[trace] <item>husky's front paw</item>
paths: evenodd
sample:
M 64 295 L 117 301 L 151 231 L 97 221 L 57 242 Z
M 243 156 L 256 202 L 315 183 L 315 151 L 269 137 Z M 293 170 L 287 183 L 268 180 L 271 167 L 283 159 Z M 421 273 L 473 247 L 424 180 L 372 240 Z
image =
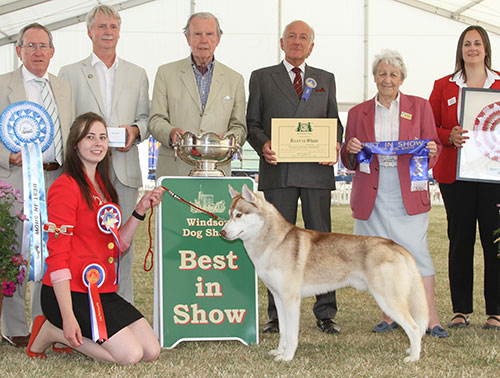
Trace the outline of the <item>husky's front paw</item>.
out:
M 288 362 L 292 360 L 293 359 L 293 355 L 279 354 L 281 355 L 277 355 L 274 360 L 277 361 L 283 361 Z
M 411 362 L 415 362 L 419 360 L 419 356 L 408 356 L 404 358 L 404 362 L 406 363 Z
M 270 350 L 269 353 L 269 355 L 274 356 L 278 356 L 282 354 L 283 353 L 278 350 L 280 349 L 273 349 L 275 350 Z

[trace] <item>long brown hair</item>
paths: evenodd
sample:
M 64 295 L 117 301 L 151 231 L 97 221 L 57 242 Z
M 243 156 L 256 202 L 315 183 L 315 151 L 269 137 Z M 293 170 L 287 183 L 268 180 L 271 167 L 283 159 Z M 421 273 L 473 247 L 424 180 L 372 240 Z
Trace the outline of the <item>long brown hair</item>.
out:
M 485 56 L 484 63 L 487 68 L 491 70 L 491 46 L 488 34 L 484 28 L 478 25 L 471 25 L 464 30 L 460 36 L 458 42 L 457 46 L 456 55 L 455 72 L 452 74 L 454 75 L 460 71 L 461 71 L 465 82 L 467 80 L 462 50 L 463 45 L 466 34 L 470 31 L 475 30 L 480 34 L 485 50 Z
M 76 118 L 71 126 L 65 149 L 63 171 L 75 179 L 90 209 L 93 209 L 93 204 L 91 196 L 91 189 L 86 177 L 84 166 L 77 152 L 76 147 L 79 142 L 87 135 L 92 125 L 96 122 L 100 122 L 106 127 L 105 120 L 97 114 L 92 112 L 88 112 L 81 115 Z M 109 149 L 102 161 L 97 164 L 97 171 L 104 185 L 104 189 L 109 195 L 112 202 L 118 204 L 118 196 L 116 190 L 113 185 L 110 178 L 110 159 L 111 153 Z

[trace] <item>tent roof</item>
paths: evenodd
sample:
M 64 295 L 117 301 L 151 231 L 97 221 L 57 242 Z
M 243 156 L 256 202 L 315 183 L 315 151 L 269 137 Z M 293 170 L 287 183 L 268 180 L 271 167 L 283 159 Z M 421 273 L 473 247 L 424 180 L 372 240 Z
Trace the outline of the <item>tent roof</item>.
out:
M 25 25 L 32 22 L 38 22 L 46 26 L 51 30 L 56 30 L 85 21 L 85 16 L 90 9 L 99 4 L 113 5 L 119 11 L 157 0 L 23 0 L 5 0 L 0 6 L 0 46 L 15 42 L 18 31 Z M 490 32 L 500 35 L 500 12 L 500 2 L 496 0 L 393 0 L 397 2 L 467 24 L 477 24 L 481 25 Z M 281 3 L 286 4 L 286 0 L 277 0 Z M 375 1 L 370 2 L 375 5 Z
M 73 25 L 85 21 L 86 14 L 96 5 L 103 4 L 114 6 L 119 11 L 144 4 L 155 0 L 129 0 L 125 1 L 113 0 L 8 0 L 1 3 L 0 8 L 0 46 L 16 42 L 17 34 L 22 27 L 33 22 L 37 22 L 47 27 L 52 31 Z
M 500 35 L 500 20 L 500 2 L 497 0 L 394 0 L 396 1 L 437 15 L 468 24 L 474 25 L 478 24 L 482 26 L 489 32 Z

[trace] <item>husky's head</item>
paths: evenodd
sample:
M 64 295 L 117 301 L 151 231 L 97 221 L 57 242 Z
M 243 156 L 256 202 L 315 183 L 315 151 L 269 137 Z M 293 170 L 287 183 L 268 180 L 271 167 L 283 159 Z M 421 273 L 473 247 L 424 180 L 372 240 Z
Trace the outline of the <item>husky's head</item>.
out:
M 229 211 L 229 219 L 224 226 L 220 233 L 221 236 L 228 240 L 234 240 L 239 238 L 243 241 L 247 240 L 253 237 L 257 234 L 264 223 L 264 220 L 260 214 L 260 209 L 263 201 L 265 201 L 260 193 L 255 193 L 248 188 L 246 184 L 244 184 L 241 193 L 238 192 L 228 184 L 229 190 L 232 200 Z

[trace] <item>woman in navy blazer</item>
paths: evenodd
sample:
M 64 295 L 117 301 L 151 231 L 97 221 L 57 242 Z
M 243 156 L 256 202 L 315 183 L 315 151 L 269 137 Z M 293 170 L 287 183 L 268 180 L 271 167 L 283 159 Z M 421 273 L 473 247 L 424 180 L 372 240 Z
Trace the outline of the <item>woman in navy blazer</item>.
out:
M 164 189 L 158 188 L 145 194 L 137 204 L 131 218 L 119 229 L 121 214 L 117 205 L 118 197 L 110 179 L 109 167 L 110 159 L 105 121 L 96 113 L 85 113 L 76 118 L 71 128 L 66 147 L 65 163 L 62 176 L 55 181 L 48 192 L 48 221 L 45 231 L 49 232 L 47 270 L 43 280 L 41 299 L 43 314 L 35 319 L 27 351 L 30 357 L 45 357 L 44 350 L 50 345 L 57 342 L 68 345 L 76 350 L 97 360 L 123 364 L 154 360 L 159 356 L 160 350 L 158 341 L 149 323 L 135 307 L 117 294 L 117 279 L 115 261 L 131 243 L 135 232 L 147 209 L 160 203 Z M 89 294 L 84 278 L 91 282 L 97 275 L 85 274 L 89 266 L 98 267 L 93 272 L 100 271 L 101 281 L 97 281 L 101 307 L 97 301 L 95 319 L 102 318 L 104 326 L 99 338 L 94 337 L 89 305 Z M 105 232 L 114 225 L 119 236 Z
M 476 222 L 478 222 L 484 260 L 484 293 L 488 318 L 483 328 L 500 330 L 500 262 L 494 242 L 493 231 L 499 226 L 497 205 L 500 201 L 500 185 L 495 183 L 456 181 L 457 159 L 457 151 L 468 141 L 467 133 L 458 123 L 461 106 L 461 88 L 466 87 L 500 89 L 500 74 L 491 69 L 491 48 L 488 34 L 481 26 L 469 26 L 460 36 L 457 47 L 455 72 L 436 81 L 429 100 L 433 110 L 439 137 L 444 149 L 433 171 L 435 179 L 438 181 L 447 213 L 449 246 L 449 276 L 452 304 L 454 314 L 448 326 L 452 328 L 464 328 L 470 323 L 468 315 L 473 312 L 473 262 L 476 231 Z
M 427 244 L 428 212 L 431 206 L 427 182 L 423 188 L 412 191 L 410 175 L 410 155 L 388 156 L 375 155 L 369 164 L 369 172 L 363 171 L 355 156 L 363 149 L 362 143 L 371 142 L 402 140 L 431 139 L 426 145 L 429 151 L 429 169 L 435 164 L 441 146 L 437 136 L 431 108 L 428 102 L 421 98 L 402 94 L 399 89 L 406 76 L 406 68 L 402 58 L 398 52 L 384 49 L 381 54 L 376 56 L 373 65 L 373 73 L 378 92 L 374 98 L 356 106 L 349 111 L 346 129 L 346 141 L 341 150 L 341 157 L 345 166 L 356 171 L 353 179 L 351 195 L 351 206 L 355 220 L 354 234 L 379 236 L 391 239 L 405 247 L 415 258 L 423 279 L 429 307 L 429 318 L 428 333 L 437 337 L 448 337 L 447 333 L 441 326 L 434 304 L 434 288 L 435 272 Z M 398 325 L 384 313 L 381 322 L 374 328 L 373 332 L 384 332 L 394 330 Z

